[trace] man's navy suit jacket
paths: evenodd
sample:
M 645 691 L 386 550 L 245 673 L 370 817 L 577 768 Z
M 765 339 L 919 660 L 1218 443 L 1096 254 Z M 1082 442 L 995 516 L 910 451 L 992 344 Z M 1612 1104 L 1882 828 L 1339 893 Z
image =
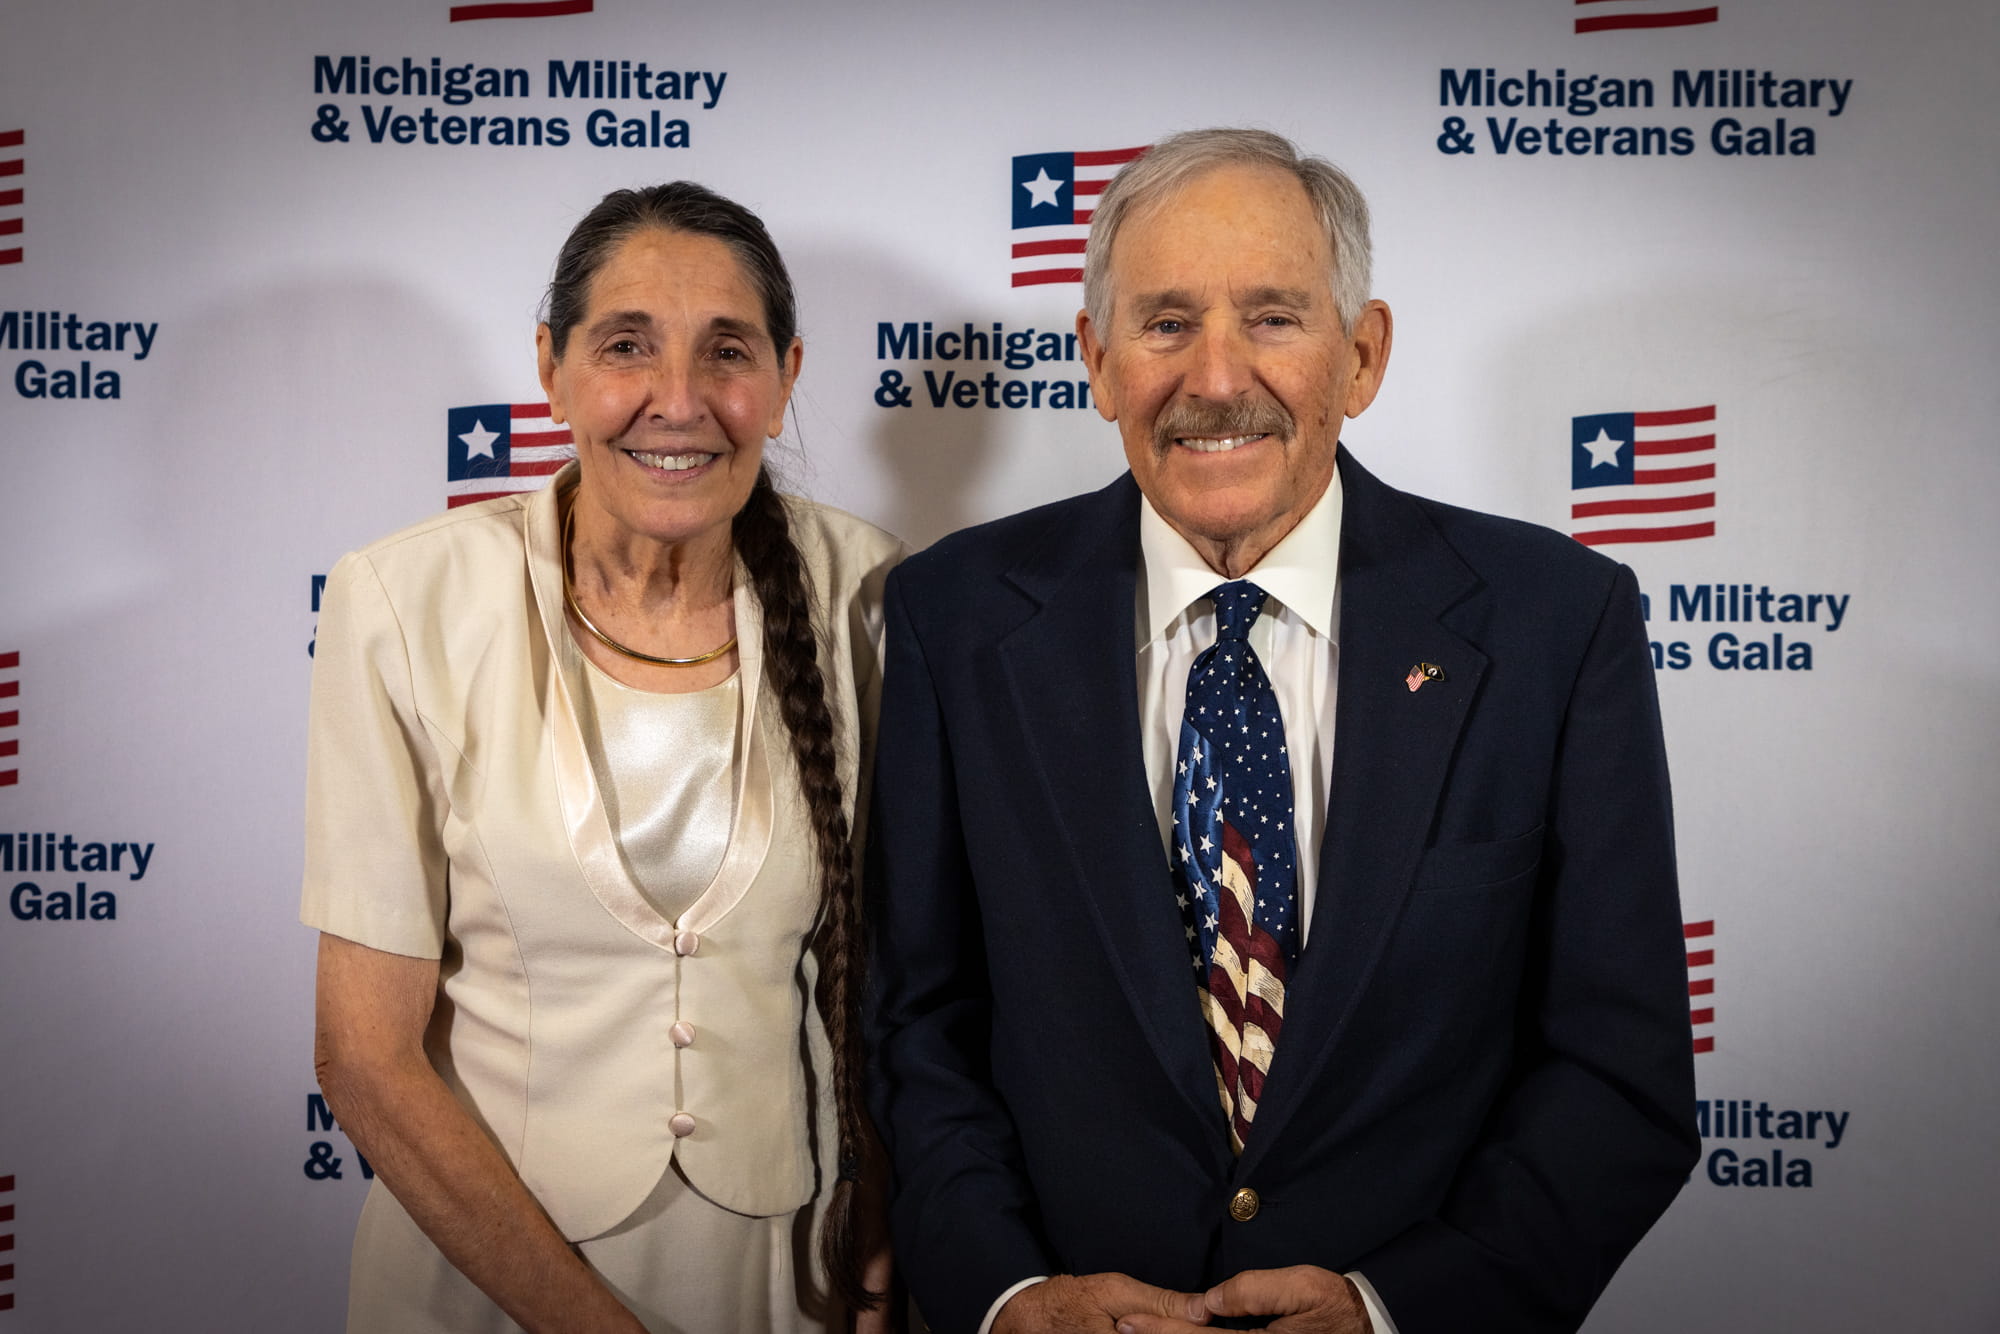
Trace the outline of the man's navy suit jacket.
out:
M 892 1215 L 898 1262 L 934 1330 L 973 1331 L 1000 1290 L 1029 1275 L 1114 1271 L 1191 1292 L 1243 1270 L 1306 1263 L 1367 1276 L 1404 1334 L 1575 1329 L 1618 1265 L 1683 1184 L 1696 1156 L 1690 1034 L 1668 785 L 1649 648 L 1631 571 L 1553 532 L 1420 499 L 1379 483 L 1344 450 L 1335 754 L 1310 937 L 1290 976 L 1284 1029 L 1243 1156 L 1232 1157 L 1140 742 L 1134 638 L 1139 492 L 1129 475 L 1100 491 L 956 534 L 900 566 L 888 582 L 888 651 L 868 871 L 875 952 L 869 1009 L 874 1108 L 897 1178 Z M 1244 1186 L 1261 1198 L 1255 1217 L 1235 1222 L 1227 1206 Z M 1418 662 L 1445 672 L 1413 692 L 1405 680 Z

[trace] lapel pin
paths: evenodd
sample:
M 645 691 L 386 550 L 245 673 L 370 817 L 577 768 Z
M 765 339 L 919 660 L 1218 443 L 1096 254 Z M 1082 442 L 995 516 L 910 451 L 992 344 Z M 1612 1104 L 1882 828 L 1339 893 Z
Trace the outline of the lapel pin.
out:
M 1409 690 L 1414 693 L 1427 681 L 1435 680 L 1441 682 L 1447 678 L 1443 669 L 1435 664 L 1426 662 L 1419 662 L 1412 667 L 1404 680 Z

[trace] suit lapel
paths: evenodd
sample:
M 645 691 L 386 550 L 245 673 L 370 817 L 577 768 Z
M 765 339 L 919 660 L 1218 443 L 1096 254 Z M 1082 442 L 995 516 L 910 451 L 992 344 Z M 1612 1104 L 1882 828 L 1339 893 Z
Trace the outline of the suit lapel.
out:
M 1246 1173 L 1267 1153 L 1310 1089 L 1360 995 L 1398 917 L 1428 835 L 1456 744 L 1488 663 L 1486 656 L 1442 623 L 1447 611 L 1478 591 L 1478 580 L 1410 498 L 1385 486 L 1360 467 L 1343 447 L 1339 456 L 1344 497 L 1341 550 L 1338 686 L 1333 768 L 1309 941 L 1287 989 L 1285 1026 L 1240 1169 Z M 1443 675 L 1412 690 L 1405 679 L 1419 662 L 1443 668 Z
M 1228 1154 L 1213 1072 L 1142 754 L 1134 641 L 1139 494 L 1128 474 L 1093 498 L 1067 544 L 1030 555 L 1008 577 L 1040 606 L 1036 614 L 1001 641 L 999 653 L 1027 760 L 1048 796 L 1059 840 L 1102 941 L 1109 970 L 1117 979 L 1160 1061 L 1222 1155 Z

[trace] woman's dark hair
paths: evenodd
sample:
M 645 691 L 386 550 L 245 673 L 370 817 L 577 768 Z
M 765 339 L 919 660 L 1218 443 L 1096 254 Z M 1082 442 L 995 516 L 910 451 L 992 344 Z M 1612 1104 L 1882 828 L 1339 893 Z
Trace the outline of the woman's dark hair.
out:
M 820 639 L 812 593 L 790 530 L 788 514 L 763 467 L 747 502 L 733 520 L 733 544 L 749 573 L 762 609 L 765 667 L 786 728 L 812 826 L 823 901 L 816 949 L 821 963 L 815 999 L 830 1038 L 837 1129 L 834 1182 L 819 1237 L 821 1258 L 835 1290 L 852 1308 L 873 1309 L 880 1297 L 865 1286 L 858 1200 L 858 1175 L 868 1138 L 861 1091 L 862 1053 L 858 1010 L 864 960 L 853 843 L 837 766 L 837 740 L 818 658 Z M 639 190 L 619 190 L 608 195 L 576 225 L 561 250 L 545 303 L 554 354 L 561 358 L 568 335 L 584 315 L 591 281 L 627 237 L 651 229 L 715 238 L 730 247 L 762 300 L 765 328 L 781 361 L 797 335 L 796 297 L 785 265 L 762 222 L 749 210 L 695 183 L 675 182 Z M 822 1145 L 822 1181 L 829 1175 Z

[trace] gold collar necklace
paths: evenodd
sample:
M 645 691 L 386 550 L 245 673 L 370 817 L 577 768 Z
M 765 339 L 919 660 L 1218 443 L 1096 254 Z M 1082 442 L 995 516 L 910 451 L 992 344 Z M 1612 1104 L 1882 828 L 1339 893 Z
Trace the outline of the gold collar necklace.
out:
M 617 641 L 598 628 L 583 611 L 574 594 L 570 568 L 574 510 L 574 501 L 564 518 L 561 558 L 564 597 L 568 609 L 594 638 L 612 651 L 630 659 L 652 665 L 671 667 L 688 667 L 708 663 L 731 651 L 738 643 L 734 634 L 718 648 L 697 656 L 680 658 L 655 656 L 635 650 Z

